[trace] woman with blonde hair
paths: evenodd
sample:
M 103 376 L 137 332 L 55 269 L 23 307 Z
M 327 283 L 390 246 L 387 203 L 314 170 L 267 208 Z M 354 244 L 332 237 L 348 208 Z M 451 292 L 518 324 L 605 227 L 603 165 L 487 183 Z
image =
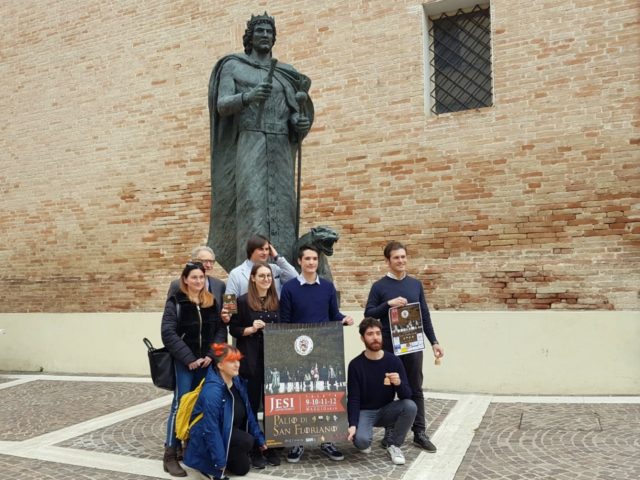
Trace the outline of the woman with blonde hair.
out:
M 205 288 L 205 269 L 202 263 L 189 261 L 183 269 L 180 279 L 180 290 L 167 299 L 162 320 L 161 332 L 162 340 L 174 359 L 176 386 L 168 419 L 163 462 L 164 470 L 174 476 L 186 477 L 186 472 L 180 465 L 178 461 L 181 454 L 181 445 L 175 434 L 175 418 L 180 399 L 184 394 L 192 390 L 206 376 L 207 370 L 213 359 L 213 352 L 209 346 L 215 342 L 225 342 L 227 338 L 227 330 L 218 313 L 213 295 Z

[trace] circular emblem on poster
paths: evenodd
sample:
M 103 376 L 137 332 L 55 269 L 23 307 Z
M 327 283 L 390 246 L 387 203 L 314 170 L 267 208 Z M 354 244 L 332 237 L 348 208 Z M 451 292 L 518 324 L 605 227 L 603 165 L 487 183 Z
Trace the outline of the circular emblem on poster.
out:
M 294 344 L 294 348 L 297 354 L 305 356 L 311 353 L 313 349 L 313 340 L 309 336 L 303 335 L 296 338 Z
M 409 312 L 407 310 L 403 310 L 401 313 L 402 318 L 405 319 L 409 317 Z

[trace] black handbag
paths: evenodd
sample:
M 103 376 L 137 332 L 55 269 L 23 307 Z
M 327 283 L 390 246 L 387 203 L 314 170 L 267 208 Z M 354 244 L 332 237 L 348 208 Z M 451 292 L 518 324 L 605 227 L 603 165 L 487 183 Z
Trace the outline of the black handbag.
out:
M 159 388 L 172 391 L 175 390 L 175 371 L 173 358 L 166 347 L 155 349 L 152 344 L 147 338 L 143 338 L 143 342 L 147 346 L 151 377 L 154 385 Z

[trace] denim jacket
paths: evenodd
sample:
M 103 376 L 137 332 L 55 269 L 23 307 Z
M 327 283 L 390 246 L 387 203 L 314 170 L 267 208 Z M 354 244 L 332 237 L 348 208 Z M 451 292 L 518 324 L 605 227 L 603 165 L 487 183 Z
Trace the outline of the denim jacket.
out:
M 204 417 L 192 427 L 184 459 L 184 464 L 205 474 L 221 478 L 226 466 L 233 422 L 234 410 L 234 399 L 233 395 L 215 368 L 210 367 L 204 384 L 193 411 L 193 417 L 203 411 Z M 256 440 L 259 446 L 266 444 L 264 436 L 249 403 L 246 387 L 241 377 L 234 377 L 233 383 L 243 400 L 247 414 L 247 422 L 246 429 Z

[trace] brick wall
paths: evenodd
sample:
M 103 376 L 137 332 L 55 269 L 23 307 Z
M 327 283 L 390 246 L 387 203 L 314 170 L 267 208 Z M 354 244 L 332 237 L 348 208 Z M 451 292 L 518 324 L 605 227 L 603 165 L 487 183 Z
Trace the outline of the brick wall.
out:
M 1 312 L 152 311 L 162 308 L 165 291 L 191 247 L 207 239 L 210 196 L 207 85 L 213 62 L 223 54 L 240 50 L 245 19 L 268 8 L 279 27 L 275 55 L 310 76 L 317 120 L 304 146 L 302 228 L 330 224 L 342 235 L 331 265 L 346 308 L 363 306 L 371 282 L 385 271 L 381 249 L 388 239 L 402 239 L 408 246 L 412 273 L 424 281 L 431 306 L 442 309 L 488 310 L 513 309 L 638 309 L 640 238 L 639 26 L 640 8 L 634 0 L 525 2 L 492 0 L 494 107 L 431 117 L 424 112 L 423 15 L 420 2 L 394 1 L 338 2 L 287 1 L 227 2 L 217 12 L 212 2 L 157 1 L 141 2 L 50 1 L 27 4 L 12 1 L 1 5 L 0 76 L 4 93 L 0 98 L 0 270 Z

